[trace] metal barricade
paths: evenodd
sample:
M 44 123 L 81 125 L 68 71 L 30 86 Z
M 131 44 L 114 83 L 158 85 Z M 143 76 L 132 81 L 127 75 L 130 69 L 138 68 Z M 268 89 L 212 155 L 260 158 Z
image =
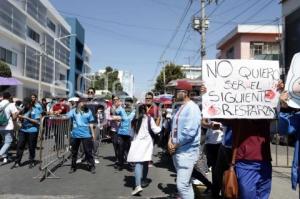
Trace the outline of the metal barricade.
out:
M 278 120 L 274 120 L 271 124 L 271 130 L 270 128 L 271 134 L 271 151 L 272 155 L 273 163 L 272 162 L 273 167 L 284 167 L 289 168 L 293 165 L 292 164 L 294 149 L 294 144 L 291 136 L 283 135 L 279 134 L 278 127 Z
M 55 176 L 52 170 L 54 168 L 65 162 L 67 158 L 69 153 L 71 124 L 72 124 L 71 119 L 64 116 L 46 116 L 41 119 L 40 126 L 39 140 L 38 142 L 40 150 L 39 157 L 40 164 L 39 168 L 41 172 L 36 178 L 60 178 Z M 55 165 L 54 167 L 54 163 L 58 163 Z

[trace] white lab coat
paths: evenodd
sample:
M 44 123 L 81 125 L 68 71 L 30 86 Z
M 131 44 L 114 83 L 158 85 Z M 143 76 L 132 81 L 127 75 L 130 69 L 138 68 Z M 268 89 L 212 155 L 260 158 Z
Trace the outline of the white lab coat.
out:
M 134 135 L 133 141 L 131 143 L 130 149 L 127 158 L 127 162 L 138 162 L 151 161 L 153 152 L 153 141 L 150 134 L 148 130 L 148 116 L 144 116 L 140 129 L 138 133 Z M 161 128 L 155 124 L 155 123 L 152 117 L 150 122 L 152 131 L 157 134 L 161 131 Z

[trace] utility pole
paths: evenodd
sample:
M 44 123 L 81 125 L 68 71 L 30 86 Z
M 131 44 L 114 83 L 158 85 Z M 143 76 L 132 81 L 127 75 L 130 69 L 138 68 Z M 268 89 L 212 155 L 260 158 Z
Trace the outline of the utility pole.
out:
M 203 61 L 206 57 L 206 29 L 208 29 L 208 25 L 207 27 L 206 24 L 209 25 L 207 24 L 208 20 L 206 17 L 205 12 L 205 6 L 206 0 L 201 0 L 201 61 Z

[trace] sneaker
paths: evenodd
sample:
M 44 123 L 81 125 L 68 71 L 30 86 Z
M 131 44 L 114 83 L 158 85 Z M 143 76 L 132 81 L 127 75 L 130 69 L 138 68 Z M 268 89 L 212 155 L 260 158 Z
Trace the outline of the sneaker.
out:
M 35 166 L 34 162 L 31 162 L 28 167 L 30 169 L 34 168 Z
M 138 194 L 143 191 L 143 190 L 141 186 L 137 186 L 132 192 L 133 197 L 134 196 Z
M 96 169 L 93 165 L 93 167 L 91 167 L 90 171 L 92 174 L 96 174 Z
M 80 157 L 76 162 L 77 164 L 82 162 L 82 159 Z
M 152 181 L 151 179 L 144 179 L 146 180 L 142 180 L 141 185 L 142 188 L 148 187 L 149 185 Z
M 15 162 L 13 166 L 12 165 L 11 169 L 17 168 L 22 166 L 20 165 L 22 164 Z
M 69 174 L 73 174 L 72 173 L 76 172 L 76 168 L 71 167 L 69 171 Z
M 193 185 L 199 185 L 203 186 L 204 184 L 200 181 L 197 179 L 193 179 L 192 182 Z
M 7 158 L 3 158 L 3 163 L 7 163 L 8 161 L 8 159 Z
M 95 164 L 99 164 L 101 162 L 97 159 L 94 160 Z

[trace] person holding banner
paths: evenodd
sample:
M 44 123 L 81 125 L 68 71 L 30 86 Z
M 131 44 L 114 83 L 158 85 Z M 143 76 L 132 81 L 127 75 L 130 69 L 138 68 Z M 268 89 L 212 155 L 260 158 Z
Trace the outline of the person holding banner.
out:
M 177 175 L 177 189 L 179 193 L 179 197 L 182 199 L 190 199 L 194 198 L 194 193 L 191 182 L 191 177 L 194 166 L 199 156 L 200 135 L 201 127 L 201 112 L 199 106 L 189 99 L 189 94 L 192 90 L 192 86 L 189 82 L 185 81 L 179 81 L 176 86 L 177 96 L 177 102 L 183 103 L 173 118 L 172 130 L 170 138 L 168 144 L 168 150 L 171 155 L 172 153 L 173 162 L 176 169 Z
M 93 145 L 93 141 L 95 138 L 95 133 L 94 128 L 92 123 L 94 120 L 93 114 L 92 113 L 84 104 L 82 100 L 79 100 L 76 108 L 74 108 L 70 111 L 66 115 L 73 120 L 73 128 L 71 134 L 71 146 L 72 160 L 71 167 L 69 173 L 74 173 L 77 169 L 76 161 L 77 161 L 78 150 L 81 143 L 82 143 L 85 155 L 85 157 L 87 160 L 91 173 L 94 174 L 96 173 L 95 166 L 94 158 L 92 153 L 94 144 Z
M 295 190 L 297 189 L 297 184 L 299 184 L 299 175 L 300 177 L 299 165 L 300 151 L 299 153 L 300 133 L 300 112 L 299 107 L 295 106 L 295 102 L 291 103 L 289 102 L 293 101 L 288 91 L 285 91 L 281 93 L 280 100 L 281 108 L 280 112 L 278 116 L 279 126 L 278 124 L 280 134 L 289 135 L 293 134 L 296 135 L 297 139 L 296 140 L 294 154 L 292 167 L 291 171 L 291 175 L 292 189 Z M 278 89 L 283 90 L 284 86 L 283 82 L 282 81 Z

